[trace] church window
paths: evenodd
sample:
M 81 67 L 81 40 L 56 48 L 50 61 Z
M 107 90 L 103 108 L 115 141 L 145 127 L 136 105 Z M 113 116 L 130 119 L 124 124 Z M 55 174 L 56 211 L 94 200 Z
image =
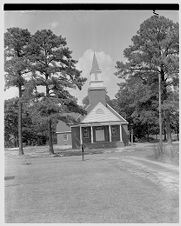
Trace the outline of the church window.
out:
M 83 137 L 85 138 L 89 138 L 89 133 L 88 128 L 84 128 L 83 131 Z
M 113 126 L 112 129 L 112 136 L 116 136 L 118 132 L 117 129 L 117 127 Z

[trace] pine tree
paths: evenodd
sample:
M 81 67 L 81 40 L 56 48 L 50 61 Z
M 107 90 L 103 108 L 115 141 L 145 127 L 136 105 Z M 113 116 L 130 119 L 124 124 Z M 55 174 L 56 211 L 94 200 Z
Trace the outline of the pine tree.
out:
M 22 98 L 26 83 L 26 78 L 29 72 L 30 72 L 27 57 L 27 47 L 29 43 L 31 36 L 28 30 L 27 29 L 13 28 L 9 28 L 5 34 L 4 36 L 5 52 L 5 79 L 6 85 L 5 83 L 6 88 L 13 87 L 17 87 L 19 92 L 18 111 L 18 123 L 19 151 L 19 155 L 23 155 L 24 154 L 23 150 L 22 137 Z
M 81 72 L 75 68 L 76 61 L 72 59 L 71 52 L 67 46 L 66 39 L 61 36 L 57 36 L 50 30 L 42 30 L 38 31 L 33 35 L 31 43 L 29 47 L 29 59 L 33 67 L 31 67 L 36 85 L 36 87 L 42 87 L 36 90 L 35 95 L 34 108 L 34 116 L 39 120 L 47 124 L 49 137 L 49 153 L 52 154 L 54 153 L 52 137 L 53 131 L 52 125 L 58 120 L 62 120 L 66 122 L 70 119 L 65 113 L 68 112 L 76 112 L 84 115 L 85 111 L 77 104 L 77 100 L 70 94 L 69 90 L 78 87 L 80 90 L 86 79 L 81 77 Z
M 140 88 L 145 86 L 146 92 L 145 96 L 141 99 L 147 98 L 148 104 L 149 102 L 153 106 L 159 106 L 154 102 L 158 101 L 158 75 L 162 76 L 161 77 L 162 93 L 162 107 L 164 119 L 166 121 L 167 133 L 167 137 L 169 141 L 171 139 L 170 126 L 171 108 L 172 102 L 168 103 L 171 90 L 173 86 L 178 85 L 178 71 L 179 67 L 178 63 L 179 43 L 179 33 L 178 24 L 162 16 L 157 17 L 153 16 L 145 21 L 140 25 L 140 28 L 137 33 L 132 39 L 133 44 L 124 50 L 124 55 L 127 60 L 126 63 L 120 62 L 118 60 L 116 67 L 116 75 L 121 78 L 125 78 L 126 82 L 130 80 L 134 81 L 139 79 L 142 84 Z

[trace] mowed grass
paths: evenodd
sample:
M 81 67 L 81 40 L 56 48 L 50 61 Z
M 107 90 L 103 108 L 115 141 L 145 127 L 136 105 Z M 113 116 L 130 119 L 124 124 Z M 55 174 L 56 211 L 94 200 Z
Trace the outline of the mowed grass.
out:
M 81 155 L 74 156 L 73 154 L 66 157 L 47 157 L 43 158 L 39 155 L 35 157 L 24 157 L 20 158 L 7 155 L 5 163 L 5 171 L 7 179 L 5 183 L 5 222 L 10 223 L 92 223 L 174 223 L 178 222 L 178 194 L 173 192 L 165 191 L 159 186 L 146 179 L 130 173 L 127 169 L 128 165 L 123 165 L 122 158 L 130 156 L 150 156 L 153 154 L 148 144 L 146 149 L 133 151 L 130 147 L 121 151 L 117 150 L 103 150 L 102 154 L 92 153 L 85 155 L 85 161 L 81 161 Z M 70 150 L 62 150 L 61 153 L 66 152 L 70 152 Z M 28 156 L 28 151 L 24 153 Z

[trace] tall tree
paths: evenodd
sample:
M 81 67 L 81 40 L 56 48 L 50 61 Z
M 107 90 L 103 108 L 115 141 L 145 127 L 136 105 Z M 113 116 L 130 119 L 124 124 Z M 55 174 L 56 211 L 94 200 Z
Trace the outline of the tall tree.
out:
M 153 99 L 155 99 L 153 95 L 152 94 L 150 87 L 144 85 L 141 79 L 136 77 L 133 78 L 128 80 L 124 83 L 120 84 L 120 89 L 118 93 L 116 95 L 116 99 L 110 101 L 110 105 L 117 111 L 131 124 L 133 124 L 134 136 L 138 139 L 143 139 L 149 138 L 149 134 L 151 133 L 153 127 L 155 127 L 158 122 L 158 112 L 156 111 L 157 105 L 158 107 L 158 102 Z
M 29 70 L 27 56 L 27 47 L 29 43 L 31 36 L 28 30 L 27 29 L 13 28 L 8 28 L 7 31 L 4 36 L 5 52 L 5 72 L 6 72 L 5 76 L 6 88 L 13 87 L 17 87 L 19 92 L 18 111 L 18 121 L 19 151 L 19 155 L 23 155 L 24 154 L 23 150 L 22 139 L 22 101 L 23 93 L 26 83 L 26 75 L 30 72 Z
M 34 75 L 34 79 L 36 86 L 40 86 L 43 92 L 37 91 L 35 94 L 34 110 L 39 120 L 43 120 L 47 124 L 49 133 L 49 153 L 52 154 L 54 153 L 52 138 L 52 126 L 57 119 L 65 121 L 69 119 L 65 116 L 65 112 L 77 112 L 83 114 L 85 113 L 83 109 L 77 103 L 76 99 L 69 93 L 68 89 L 78 87 L 80 90 L 86 79 L 81 77 L 81 72 L 75 68 L 76 61 L 72 59 L 71 52 L 67 46 L 66 39 L 61 36 L 57 36 L 50 30 L 42 30 L 36 32 L 33 36 L 31 44 L 29 47 L 30 56 L 29 58 L 32 64 L 32 70 Z
M 141 24 L 139 29 L 136 34 L 132 39 L 133 44 L 124 50 L 124 55 L 127 60 L 125 63 L 118 61 L 116 67 L 116 75 L 121 78 L 123 78 L 127 81 L 131 79 L 139 78 L 142 82 L 143 86 L 147 87 L 149 91 L 151 87 L 150 98 L 154 98 L 153 103 L 158 99 L 158 75 L 162 76 L 161 77 L 162 93 L 162 104 L 164 111 L 163 117 L 166 122 L 167 132 L 167 137 L 169 141 L 171 139 L 170 128 L 170 106 L 168 103 L 170 92 L 171 87 L 174 85 L 178 85 L 178 70 L 179 36 L 179 28 L 178 24 L 162 16 L 152 16 Z

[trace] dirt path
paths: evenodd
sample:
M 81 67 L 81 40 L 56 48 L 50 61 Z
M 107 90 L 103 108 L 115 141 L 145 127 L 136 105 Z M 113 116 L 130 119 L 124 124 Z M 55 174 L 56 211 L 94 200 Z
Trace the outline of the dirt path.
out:
M 171 191 L 178 192 L 179 188 L 179 168 L 170 164 L 166 163 L 161 163 L 145 159 L 140 157 L 130 156 L 128 157 L 121 158 L 121 162 L 120 166 L 125 168 L 126 169 L 131 173 L 136 175 L 137 176 L 145 178 L 160 186 L 167 191 L 169 190 L 171 193 Z

